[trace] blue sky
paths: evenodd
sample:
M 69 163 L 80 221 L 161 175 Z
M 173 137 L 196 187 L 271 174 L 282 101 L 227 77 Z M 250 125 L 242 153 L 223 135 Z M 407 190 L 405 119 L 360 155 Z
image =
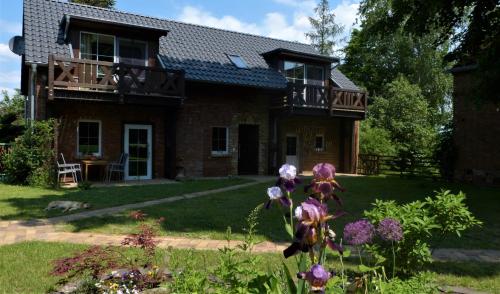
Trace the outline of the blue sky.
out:
M 317 0 L 213 0 L 209 1 L 197 0 L 176 1 L 172 0 L 117 0 L 116 9 L 146 15 L 238 31 L 267 36 L 281 39 L 304 42 L 308 42 L 304 35 L 310 28 L 307 17 L 312 15 Z M 9 51 L 8 42 L 11 37 L 22 33 L 22 0 L 0 0 L 0 90 L 7 90 L 11 92 L 20 86 L 20 72 L 21 62 L 19 57 Z M 345 26 L 344 38 L 347 38 L 356 18 L 359 0 L 330 0 L 330 5 L 337 17 L 337 21 Z

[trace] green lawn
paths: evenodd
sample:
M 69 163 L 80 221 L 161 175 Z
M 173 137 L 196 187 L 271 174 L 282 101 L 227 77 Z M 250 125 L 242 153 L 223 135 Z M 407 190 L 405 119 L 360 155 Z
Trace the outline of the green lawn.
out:
M 145 201 L 173 196 L 188 193 L 213 189 L 250 182 L 251 180 L 235 178 L 231 179 L 213 180 L 214 179 L 199 180 L 194 180 L 176 183 L 153 185 L 132 186 L 124 187 L 109 187 L 93 188 L 89 190 L 69 189 L 47 189 L 0 184 L 0 220 L 26 219 L 51 217 L 61 215 L 61 211 L 55 210 L 47 212 L 43 210 L 49 202 L 56 200 L 69 200 L 87 202 L 92 205 L 91 209 L 95 209 Z
M 50 275 L 53 259 L 69 256 L 74 252 L 87 248 L 83 245 L 56 243 L 30 242 L 12 245 L 0 246 L 0 293 L 46 293 L 54 288 L 58 278 Z M 497 294 L 500 287 L 500 264 L 468 263 L 436 263 L 429 268 L 440 285 L 449 285 L 462 286 Z M 170 254 L 170 260 L 182 264 L 187 258 L 195 264 L 204 264 L 198 269 L 210 272 L 218 262 L 217 251 L 201 251 L 173 250 Z M 257 266 L 262 270 L 266 271 L 280 265 L 282 258 L 280 254 L 260 254 L 261 260 Z M 166 250 L 159 250 L 157 258 L 161 262 L 165 262 Z M 338 270 L 340 265 L 335 261 L 327 261 L 329 267 Z M 347 268 L 352 270 L 354 265 L 347 260 Z M 293 262 L 289 260 L 289 266 L 293 266 Z M 128 250 L 123 253 L 129 254 Z
M 349 190 L 341 195 L 345 204 L 344 209 L 350 214 L 335 222 L 335 228 L 337 232 L 341 232 L 345 223 L 361 217 L 364 210 L 369 209 L 371 204 L 376 198 L 385 200 L 392 199 L 403 203 L 430 196 L 433 192 L 442 188 L 450 189 L 454 192 L 461 190 L 467 194 L 467 204 L 475 215 L 484 222 L 484 227 L 466 232 L 461 239 L 453 237 L 448 238 L 443 242 L 434 246 L 457 248 L 483 248 L 496 249 L 500 248 L 500 216 L 498 209 L 500 202 L 500 189 L 496 188 L 477 187 L 472 185 L 439 182 L 425 179 L 405 179 L 397 177 L 338 177 L 339 182 Z M 255 206 L 266 201 L 267 196 L 265 190 L 270 184 L 260 184 L 235 191 L 220 193 L 205 197 L 161 205 L 144 209 L 151 220 L 162 216 L 166 218 L 163 228 L 162 234 L 169 235 L 179 235 L 205 238 L 224 239 L 226 227 L 231 225 L 235 238 L 242 238 L 245 217 Z M 87 219 L 76 221 L 67 226 L 68 231 L 89 231 L 105 233 L 128 233 L 132 231 L 135 223 L 127 218 L 128 211 L 118 215 Z M 258 236 L 261 240 L 270 240 L 279 241 L 288 239 L 282 225 L 283 220 L 278 207 L 274 206 L 271 210 L 261 212 Z M 302 194 L 295 197 L 296 203 L 304 199 Z

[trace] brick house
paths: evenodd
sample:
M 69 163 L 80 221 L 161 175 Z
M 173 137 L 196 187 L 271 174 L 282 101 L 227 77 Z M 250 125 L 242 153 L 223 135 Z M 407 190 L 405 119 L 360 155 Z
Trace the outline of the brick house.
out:
M 474 97 L 476 88 L 473 83 L 472 74 L 478 66 L 471 66 L 457 66 L 451 70 L 454 79 L 453 108 L 454 135 L 453 139 L 456 150 L 456 158 L 454 174 L 457 180 L 461 180 L 500 185 L 500 158 L 497 153 L 500 149 L 500 104 L 492 102 L 495 98 L 478 104 Z
M 284 161 L 295 164 L 302 171 L 310 171 L 314 163 L 323 161 L 332 162 L 343 172 L 356 172 L 359 120 L 364 119 L 367 97 L 336 68 L 339 59 L 318 54 L 310 45 L 143 16 L 134 14 L 53 0 L 24 0 L 23 23 L 23 36 L 16 37 L 22 61 L 22 93 L 27 96 L 27 115 L 33 119 L 58 118 L 61 123 L 58 133 L 58 152 L 62 152 L 70 162 L 91 156 L 116 161 L 122 152 L 130 155 L 126 167 L 125 178 L 174 178 L 181 166 L 187 176 L 221 176 L 241 174 L 273 174 Z

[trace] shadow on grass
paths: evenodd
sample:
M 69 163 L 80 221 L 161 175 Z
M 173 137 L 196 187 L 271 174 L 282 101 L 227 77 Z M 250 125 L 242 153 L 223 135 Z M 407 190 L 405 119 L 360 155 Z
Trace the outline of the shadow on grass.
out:
M 341 236 L 345 223 L 361 218 L 364 210 L 370 209 L 371 205 L 376 199 L 395 200 L 400 203 L 404 203 L 423 199 L 434 194 L 437 190 L 448 189 L 455 193 L 461 190 L 467 194 L 467 204 L 475 215 L 486 224 L 482 228 L 469 231 L 463 234 L 462 238 L 451 237 L 440 243 L 440 247 L 459 248 L 487 248 L 496 249 L 500 248 L 500 215 L 496 212 L 500 199 L 499 195 L 500 189 L 479 187 L 468 185 L 442 182 L 419 178 L 407 179 L 396 177 L 347 177 L 339 176 L 338 181 L 348 190 L 344 193 L 339 193 L 344 202 L 343 210 L 347 211 L 348 215 L 333 222 L 333 229 Z M 246 217 L 253 208 L 267 201 L 266 188 L 274 184 L 270 182 L 233 191 L 220 193 L 200 198 L 180 201 L 147 208 L 143 210 L 151 221 L 160 217 L 166 217 L 162 230 L 162 234 L 181 235 L 205 238 L 224 239 L 226 228 L 230 225 L 236 239 L 242 237 Z M 74 231 L 87 231 L 119 233 L 129 233 L 134 227 L 125 214 L 98 218 L 86 219 L 70 223 Z M 283 227 L 283 215 L 277 205 L 273 205 L 270 210 L 263 210 L 259 216 L 258 235 L 262 240 L 285 241 L 290 240 Z M 299 186 L 294 197 L 295 206 L 304 200 L 303 187 Z M 334 208 L 332 203 L 330 209 L 331 213 Z
M 491 277 L 500 276 L 500 263 L 472 262 L 468 262 L 435 262 L 431 264 L 427 269 L 431 271 L 440 274 L 452 275 L 464 277 L 466 276 L 474 278 Z
M 235 185 L 251 182 L 246 179 L 236 179 L 212 180 L 196 180 L 177 183 L 153 185 L 118 187 L 107 187 L 93 188 L 89 190 L 67 189 L 52 190 L 46 189 L 41 189 L 3 185 L 0 188 L 7 191 L 0 191 L 0 220 L 8 220 L 45 218 L 80 212 L 81 210 L 65 213 L 59 210 L 46 211 L 44 210 L 51 201 L 58 200 L 67 200 L 85 202 L 90 204 L 92 209 L 97 209 L 147 201 L 195 192 L 215 189 Z

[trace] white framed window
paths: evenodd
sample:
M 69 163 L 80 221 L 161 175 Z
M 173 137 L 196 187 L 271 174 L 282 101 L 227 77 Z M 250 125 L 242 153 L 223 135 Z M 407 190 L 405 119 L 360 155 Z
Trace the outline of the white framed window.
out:
M 211 153 L 215 155 L 224 155 L 229 153 L 229 131 L 228 127 L 212 127 L 212 142 Z
M 320 134 L 315 136 L 315 151 L 317 152 L 321 152 L 325 151 L 325 140 L 324 135 Z
M 102 156 L 102 151 L 101 144 L 102 140 L 101 138 L 102 136 L 101 121 L 97 120 L 81 120 L 78 122 L 77 133 L 77 154 L 80 156 L 92 155 L 95 156 Z
M 80 33 L 80 59 L 87 59 L 100 61 L 115 62 L 116 50 L 116 37 L 113 35 L 100 34 L 82 31 Z

